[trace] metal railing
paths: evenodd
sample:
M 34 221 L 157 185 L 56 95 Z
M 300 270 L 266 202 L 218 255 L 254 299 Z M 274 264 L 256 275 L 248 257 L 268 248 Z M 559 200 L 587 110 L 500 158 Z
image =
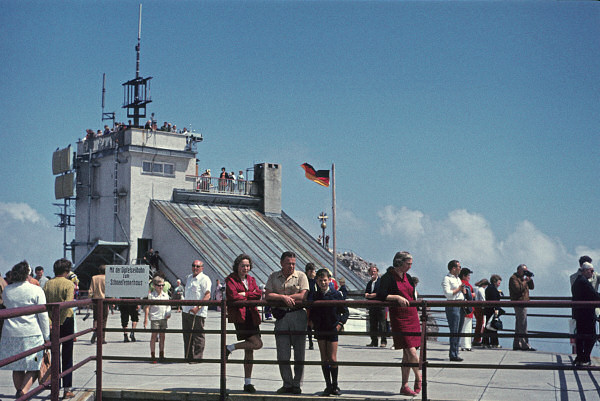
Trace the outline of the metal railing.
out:
M 220 359 L 202 359 L 202 363 L 220 363 L 220 399 L 224 401 L 227 397 L 226 366 L 230 363 L 244 363 L 244 361 L 227 361 L 225 347 L 227 334 L 234 334 L 236 330 L 226 330 L 226 318 L 227 301 L 224 296 L 221 301 L 167 300 L 162 301 L 142 299 L 89 299 L 60 303 L 0 310 L 0 320 L 35 313 L 49 312 L 52 321 L 59 321 L 61 308 L 88 306 L 93 303 L 97 311 L 97 322 L 103 322 L 103 303 L 117 304 L 190 306 L 203 305 L 220 307 L 220 330 L 202 330 L 207 334 L 218 334 L 220 338 Z M 46 348 L 51 349 L 51 380 L 34 388 L 17 400 L 26 400 L 47 389 L 51 389 L 51 401 L 59 401 L 59 379 L 92 361 L 96 360 L 96 401 L 102 401 L 102 365 L 104 360 L 135 361 L 152 361 L 147 357 L 115 356 L 103 354 L 103 341 L 96 341 L 96 355 L 88 357 L 61 373 L 59 369 L 60 344 L 95 330 L 91 328 L 60 338 L 60 325 L 52 325 L 49 342 L 0 361 L 0 367 Z M 579 370 L 600 371 L 600 366 L 577 366 L 550 364 L 521 365 L 509 364 L 455 364 L 439 362 L 431 362 L 427 360 L 427 340 L 429 336 L 426 324 L 421 324 L 421 332 L 397 332 L 377 333 L 388 335 L 420 336 L 419 363 L 407 363 L 403 361 L 399 363 L 366 361 L 336 361 L 337 366 L 344 366 L 419 367 L 422 374 L 422 400 L 426 400 L 428 396 L 427 381 L 428 369 L 437 368 L 472 369 L 555 370 Z M 538 301 L 453 301 L 421 299 L 410 303 L 410 307 L 417 307 L 420 311 L 420 322 L 427 322 L 429 314 L 434 313 L 433 308 L 450 306 L 495 307 L 560 308 L 587 307 L 599 307 L 600 303 L 595 301 L 542 300 Z M 345 301 L 318 301 L 301 303 L 303 307 L 342 305 L 356 308 L 375 307 L 398 307 L 397 303 L 389 302 L 357 300 Z M 531 338 L 574 338 L 574 335 L 566 333 L 536 333 L 530 332 L 525 335 Z M 237 306 L 280 306 L 284 304 L 262 301 L 237 301 L 230 304 Z M 102 324 L 97 324 L 96 337 L 102 340 L 104 332 L 122 332 L 122 329 L 103 329 Z M 467 337 L 475 334 L 435 332 L 435 337 Z M 136 332 L 146 332 L 183 333 L 188 331 L 173 329 L 162 330 L 136 329 Z M 345 331 L 337 334 L 344 336 L 368 336 L 372 333 Z M 253 360 L 252 364 L 277 364 L 278 360 Z M 166 358 L 164 362 L 188 362 L 187 358 Z M 496 333 L 498 337 L 513 337 L 524 333 Z M 304 361 L 303 365 L 321 365 L 321 361 Z M 306 331 L 290 332 L 281 331 L 277 334 L 306 334 Z M 274 331 L 261 331 L 263 335 L 275 335 Z
M 235 195 L 252 196 L 253 194 L 254 181 L 231 179 L 222 179 L 217 177 L 186 175 L 186 180 L 192 181 L 192 190 L 196 192 L 202 192 Z

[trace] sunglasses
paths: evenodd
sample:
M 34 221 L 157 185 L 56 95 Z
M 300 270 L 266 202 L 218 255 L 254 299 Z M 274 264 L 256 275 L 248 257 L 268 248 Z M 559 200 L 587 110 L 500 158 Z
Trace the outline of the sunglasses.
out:
M 164 287 L 164 284 L 156 284 L 153 286 L 158 287 Z

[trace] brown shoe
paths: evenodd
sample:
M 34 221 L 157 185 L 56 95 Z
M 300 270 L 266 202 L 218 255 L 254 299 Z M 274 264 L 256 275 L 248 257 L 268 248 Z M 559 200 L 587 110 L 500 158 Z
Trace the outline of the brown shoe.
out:
M 75 396 L 74 392 L 70 391 L 65 391 L 63 397 L 63 399 L 72 398 Z

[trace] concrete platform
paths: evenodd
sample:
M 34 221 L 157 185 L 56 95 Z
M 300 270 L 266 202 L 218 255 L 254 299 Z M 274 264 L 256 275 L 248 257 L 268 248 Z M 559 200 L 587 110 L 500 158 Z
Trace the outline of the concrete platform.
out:
M 452 367 L 428 367 L 428 394 L 430 400 L 458 400 L 505 401 L 516 400 L 539 401 L 556 400 L 565 401 L 582 400 L 591 401 L 600 400 L 600 371 L 582 368 L 576 371 L 560 369 L 570 367 L 573 356 L 546 352 L 526 352 L 503 349 L 475 349 L 471 352 L 461 352 L 464 362 L 452 363 Z M 218 364 L 202 363 L 198 364 L 178 363 L 153 364 L 140 361 L 104 361 L 103 370 L 104 398 L 108 400 L 217 400 L 220 386 L 220 368 Z M 354 336 L 341 336 L 337 360 L 349 362 L 364 362 L 366 366 L 340 366 L 340 385 L 343 395 L 337 398 L 356 400 L 399 400 L 412 398 L 399 395 L 400 379 L 400 368 L 376 366 L 376 363 L 401 363 L 402 352 L 386 348 L 367 348 L 368 337 Z M 254 367 L 253 382 L 258 392 L 253 396 L 242 392 L 243 382 L 242 351 L 235 351 L 230 358 L 232 362 L 227 365 L 227 385 L 231 400 L 267 400 L 271 401 L 316 398 L 325 388 L 320 366 L 310 365 L 305 367 L 303 394 L 299 396 L 280 396 L 275 392 L 282 385 L 277 365 L 258 364 Z M 149 356 L 149 333 L 137 333 L 138 342 L 124 344 L 122 333 L 108 333 L 104 355 L 145 357 Z M 73 378 L 77 401 L 92 400 L 95 387 L 95 363 L 90 363 L 75 372 Z M 428 361 L 433 365 L 448 362 L 448 343 L 432 341 L 428 343 Z M 166 357 L 183 358 L 183 341 L 181 333 L 167 334 Z M 0 370 L 0 401 L 13 400 L 14 390 L 10 371 Z M 75 362 L 95 353 L 96 346 L 90 344 L 89 334 L 76 341 L 74 348 Z M 275 360 L 274 337 L 263 334 L 264 348 L 254 353 L 257 360 Z M 208 335 L 205 358 L 220 358 L 219 339 L 214 335 Z M 217 330 L 220 324 L 217 312 L 210 310 L 206 328 Z M 169 329 L 181 329 L 181 314 L 175 313 L 169 321 Z M 319 352 L 315 343 L 315 350 L 306 350 L 307 361 L 319 362 Z M 91 327 L 91 317 L 83 322 L 83 315 L 77 315 L 77 330 Z M 117 329 L 120 325 L 119 313 L 109 316 L 109 327 Z M 491 364 L 493 368 L 461 369 L 477 364 Z M 49 400 L 49 390 L 31 399 L 38 400 Z M 541 370 L 539 365 L 554 364 L 558 370 Z M 517 365 L 519 370 L 501 370 L 496 366 Z M 268 321 L 262 324 L 263 331 L 273 330 L 273 323 Z M 228 335 L 228 343 L 235 340 L 234 335 Z M 595 359 L 596 365 L 600 365 L 600 360 Z

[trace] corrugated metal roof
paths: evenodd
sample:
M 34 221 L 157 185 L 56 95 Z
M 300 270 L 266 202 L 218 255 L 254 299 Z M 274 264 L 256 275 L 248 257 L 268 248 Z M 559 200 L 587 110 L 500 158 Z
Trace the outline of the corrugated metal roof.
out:
M 280 217 L 266 216 L 255 209 L 227 206 L 196 204 L 187 204 L 155 200 L 151 203 L 171 222 L 176 229 L 200 255 L 205 264 L 225 278 L 229 274 L 232 261 L 241 253 L 249 254 L 253 261 L 252 274 L 260 284 L 265 284 L 269 275 L 280 267 L 279 259 L 282 253 L 289 250 L 297 254 L 297 268 L 303 271 L 305 263 L 312 262 L 318 267 L 326 267 L 332 270 L 332 256 L 319 245 L 316 240 L 283 211 Z M 366 283 L 347 267 L 337 263 L 337 278 L 344 277 L 349 290 L 362 290 Z

